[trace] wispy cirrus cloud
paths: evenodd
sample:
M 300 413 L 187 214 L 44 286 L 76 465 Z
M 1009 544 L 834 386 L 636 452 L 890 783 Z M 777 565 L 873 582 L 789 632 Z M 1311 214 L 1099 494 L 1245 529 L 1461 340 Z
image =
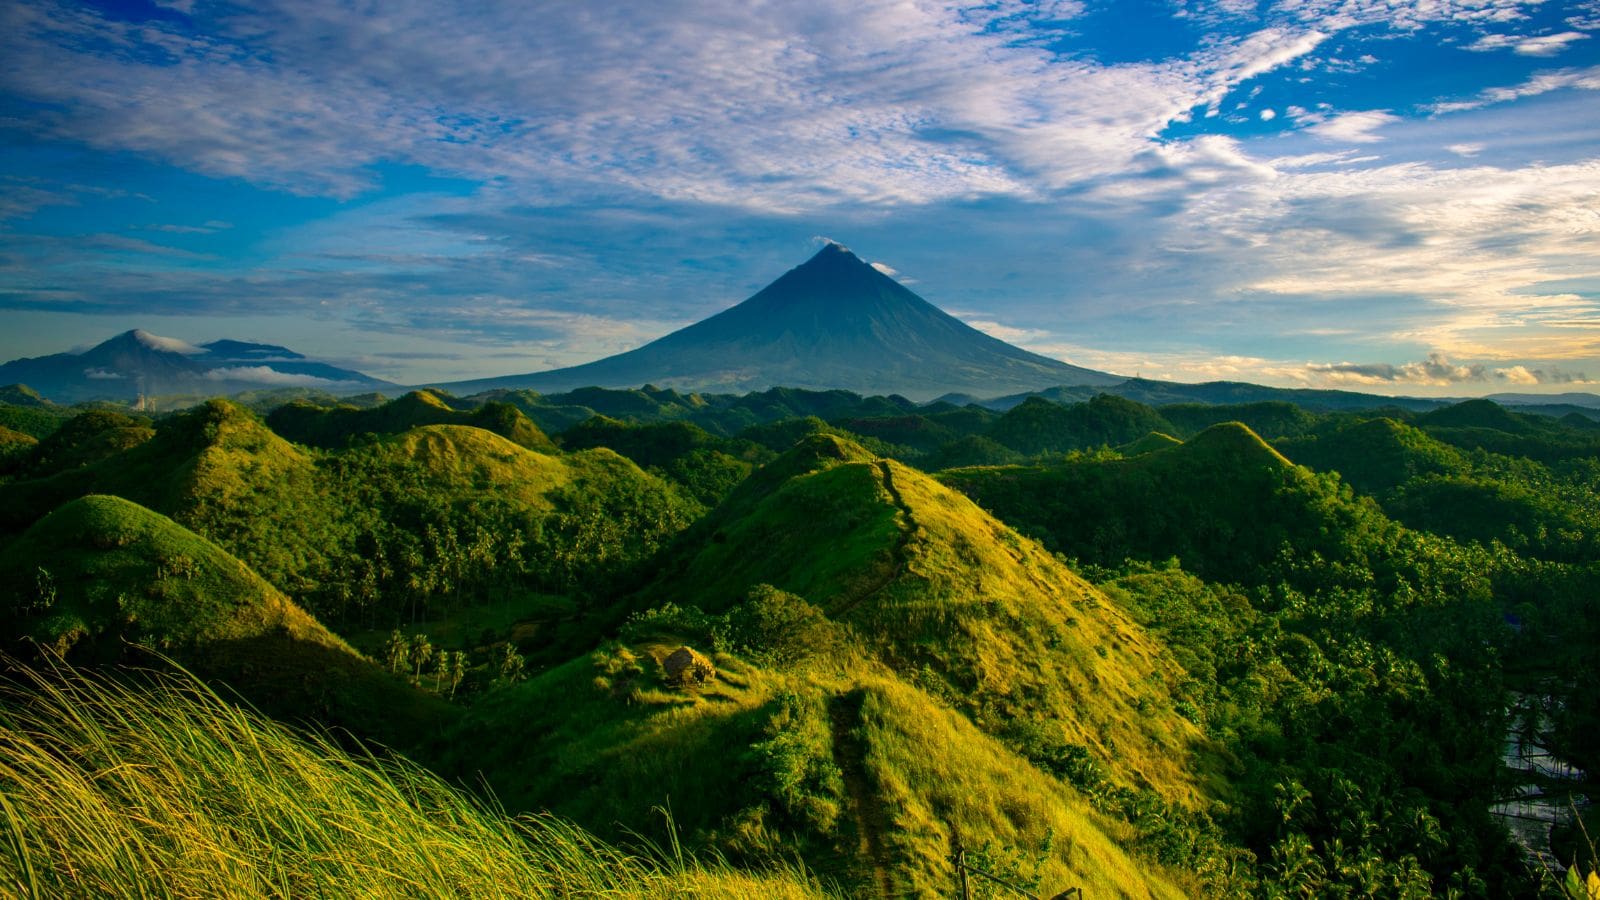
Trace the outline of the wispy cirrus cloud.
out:
M 1488 88 L 1470 99 L 1438 102 L 1428 107 L 1432 113 L 1439 114 L 1464 111 L 1541 95 L 1562 90 L 1600 90 L 1600 65 L 1583 68 L 1571 68 L 1538 73 L 1517 86 Z
M 372 188 L 374 162 L 402 161 L 515 186 L 523 196 L 627 188 L 670 199 L 792 209 L 846 202 L 917 203 L 996 194 L 1031 196 L 1126 171 L 1170 123 L 1216 107 L 1233 87 L 1304 57 L 1331 36 L 1319 17 L 1281 16 L 1247 33 L 1216 37 L 1186 55 L 1153 62 L 1107 65 L 1041 48 L 1039 36 L 1084 12 L 1080 4 L 819 3 L 756 9 L 718 3 L 569 5 L 496 3 L 480 5 L 470 17 L 415 0 L 386 3 L 378 16 L 305 0 L 282 0 L 245 13 L 230 7 L 192 6 L 183 22 L 117 20 L 78 5 L 12 4 L 2 13 L 0 85 L 48 109 L 26 123 L 35 132 L 148 155 L 201 171 L 296 191 L 350 197 Z M 1366 19 L 1343 12 L 1327 19 L 1340 28 Z
M 1533 35 L 1490 34 L 1463 48 L 1474 52 L 1489 52 L 1508 48 L 1518 54 L 1527 56 L 1548 57 L 1557 55 L 1575 42 L 1589 39 L 1589 35 L 1579 31 L 1569 31 L 1553 34 Z

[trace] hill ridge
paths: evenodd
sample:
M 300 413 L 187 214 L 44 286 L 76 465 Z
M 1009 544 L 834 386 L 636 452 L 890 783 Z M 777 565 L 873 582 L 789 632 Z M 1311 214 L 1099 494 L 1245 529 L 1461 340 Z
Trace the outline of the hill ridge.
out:
M 759 473 L 679 542 L 678 562 L 642 593 L 653 603 L 695 604 L 713 613 L 724 611 L 756 584 L 767 584 L 805 598 L 834 620 L 854 627 L 888 666 L 899 671 L 921 671 L 965 709 L 1048 706 L 1063 729 L 1130 784 L 1150 784 L 1170 798 L 1192 799 L 1195 789 L 1177 761 L 1199 734 L 1172 712 L 1166 686 L 1176 675 L 1158 642 L 1096 590 L 1039 546 L 988 515 L 969 499 L 906 464 L 871 456 L 845 440 L 814 435 L 773 465 L 782 476 L 758 482 Z M 808 457 L 828 463 L 808 470 L 793 463 Z M 1103 728 L 1115 733 L 1116 753 L 1102 742 Z M 1093 647 L 1115 647 L 1109 659 Z M 818 451 L 840 450 L 845 460 Z

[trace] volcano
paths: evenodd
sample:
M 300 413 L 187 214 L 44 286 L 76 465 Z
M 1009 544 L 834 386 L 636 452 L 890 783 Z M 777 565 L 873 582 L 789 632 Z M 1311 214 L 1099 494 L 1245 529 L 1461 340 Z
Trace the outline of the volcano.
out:
M 135 329 L 118 335 L 84 351 L 13 360 L 0 365 L 0 384 L 22 383 L 55 401 L 69 403 L 87 400 L 131 400 L 143 394 L 216 396 L 272 388 L 299 387 L 346 393 L 394 387 L 391 383 L 310 359 L 281 346 L 221 339 L 201 346 Z
M 924 401 L 950 392 L 994 396 L 1062 385 L 1112 386 L 1126 379 L 1028 352 L 975 329 L 943 311 L 834 242 L 742 303 L 631 351 L 570 368 L 439 385 L 461 393 L 498 389 L 530 389 L 552 393 L 583 387 L 629 388 L 647 384 L 693 391 L 744 392 L 780 386 L 814 389 L 842 389 L 869 394 L 897 394 Z

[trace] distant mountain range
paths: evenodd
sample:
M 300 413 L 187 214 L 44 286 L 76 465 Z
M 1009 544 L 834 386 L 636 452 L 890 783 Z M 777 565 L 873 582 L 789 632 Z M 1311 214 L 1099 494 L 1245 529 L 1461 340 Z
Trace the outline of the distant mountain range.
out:
M 125 332 L 81 353 L 67 352 L 0 363 L 0 384 L 25 384 L 52 401 L 67 403 L 98 399 L 131 400 L 142 394 L 218 396 L 265 389 L 294 387 L 311 388 L 336 393 L 351 393 L 393 387 L 392 383 L 314 360 L 281 346 L 224 340 L 198 345 L 136 329 Z
M 1189 384 L 1124 377 L 1073 365 L 1026 351 L 982 332 L 949 315 L 843 247 L 833 243 L 736 306 L 635 349 L 578 366 L 528 374 L 421 384 L 463 396 L 493 391 L 531 390 L 550 395 L 586 388 L 631 389 L 646 385 L 705 394 L 742 394 L 776 387 L 850 391 L 866 396 L 898 395 L 919 402 L 938 400 L 959 406 L 975 403 L 1003 412 L 1032 396 L 1073 404 L 1105 392 L 1150 405 L 1181 403 L 1229 404 L 1282 401 L 1315 410 L 1401 408 L 1422 412 L 1462 399 L 1399 397 L 1344 391 L 1271 387 L 1240 382 Z M 223 339 L 198 345 L 133 329 L 85 351 L 16 360 L 0 365 L 0 385 L 26 385 L 51 401 L 132 400 L 141 395 L 210 397 L 279 388 L 305 388 L 341 395 L 371 392 L 399 393 L 399 385 L 314 360 L 280 346 Z M 1488 397 L 1501 404 L 1553 416 L 1600 417 L 1600 396 L 1588 393 L 1538 394 L 1500 393 Z M 40 397 L 17 392 L 14 399 L 0 392 L 0 401 L 30 405 Z
M 436 385 L 462 394 L 495 389 L 531 389 L 548 393 L 590 386 L 618 388 L 648 384 L 692 391 L 745 392 L 780 386 L 814 389 L 841 389 L 872 394 L 897 394 L 923 401 L 954 391 L 989 397 L 1062 385 L 1111 386 L 1125 379 L 1030 353 L 982 332 L 945 313 L 838 244 L 831 244 L 740 304 L 634 350 L 578 366 L 543 372 Z

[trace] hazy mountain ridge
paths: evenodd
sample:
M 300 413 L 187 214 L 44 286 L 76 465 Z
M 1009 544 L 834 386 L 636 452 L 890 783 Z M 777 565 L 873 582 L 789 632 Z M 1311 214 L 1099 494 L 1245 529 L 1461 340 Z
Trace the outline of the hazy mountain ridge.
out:
M 300 387 L 352 392 L 393 386 L 389 383 L 358 372 L 311 360 L 284 347 L 223 339 L 198 346 L 135 328 L 83 351 L 14 360 L 0 365 L 0 384 L 24 384 L 53 401 L 68 403 L 97 399 L 132 400 L 141 395 L 198 395 L 205 397 L 276 387 Z

